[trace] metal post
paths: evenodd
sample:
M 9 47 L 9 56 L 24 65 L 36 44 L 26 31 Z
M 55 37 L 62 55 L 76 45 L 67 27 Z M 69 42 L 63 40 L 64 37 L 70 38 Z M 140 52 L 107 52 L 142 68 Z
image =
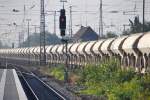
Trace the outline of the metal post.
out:
M 37 25 L 34 25 L 34 28 L 36 34 L 37 32 Z
M 126 29 L 126 26 L 127 25 L 123 24 L 123 28 L 125 29 L 123 29 L 125 33 Z
M 65 43 L 66 51 L 66 57 L 65 70 L 65 80 L 67 84 L 68 81 L 68 49 L 67 51 L 68 45 L 68 41 L 66 39 Z
M 103 36 L 103 16 L 102 12 L 103 14 L 102 9 L 102 0 L 100 0 L 100 6 L 99 10 L 100 8 L 99 19 L 99 38 Z
M 86 14 L 85 14 L 86 26 L 86 28 L 88 24 L 87 19 L 87 1 L 85 1 L 85 10 Z
M 145 32 L 145 0 L 143 0 L 143 32 Z
M 25 40 L 24 36 L 25 32 L 24 27 L 25 29 L 25 25 L 26 13 L 26 6 L 24 4 L 24 11 L 23 18 L 22 31 L 22 42 L 26 41 Z
M 62 39 L 62 41 L 65 45 L 65 61 L 64 74 L 64 78 L 66 84 L 68 81 L 68 39 Z
M 41 0 L 41 10 L 40 23 L 40 65 L 46 65 L 46 53 L 45 44 L 46 46 L 45 39 L 45 13 L 44 4 L 44 0 Z
M 19 31 L 19 37 L 18 35 L 19 41 L 19 49 L 21 46 L 21 38 L 20 40 L 21 36 L 21 33 Z
M 27 19 L 28 23 L 28 33 L 27 37 L 28 41 L 28 48 L 30 48 L 30 30 L 29 21 L 31 21 L 31 19 Z M 28 56 L 28 65 L 30 65 L 30 53 Z
M 31 20 L 27 20 L 28 22 L 28 32 L 27 37 L 28 41 L 28 47 L 30 47 L 30 38 L 29 40 L 30 36 L 29 38 L 30 33 L 29 32 L 30 32 L 29 25 L 29 21 Z
M 7 61 L 7 56 L 5 56 L 5 61 L 6 59 L 5 64 L 6 62 L 5 66 L 7 70 L 7 64 L 8 66 Z
M 59 1 L 63 3 L 63 10 L 64 8 L 64 3 L 68 1 L 66 0 L 61 0 Z
M 56 34 L 56 11 L 54 11 L 54 34 Z
M 70 6 L 70 33 L 71 39 L 73 35 L 72 24 L 72 6 Z

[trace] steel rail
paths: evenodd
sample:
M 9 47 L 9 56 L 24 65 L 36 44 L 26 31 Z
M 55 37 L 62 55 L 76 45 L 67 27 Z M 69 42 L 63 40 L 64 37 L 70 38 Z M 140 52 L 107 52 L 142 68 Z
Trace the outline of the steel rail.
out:
M 68 100 L 67 97 L 64 96 L 58 91 L 51 86 L 47 84 L 43 81 L 37 76 L 32 72 L 30 71 L 26 71 L 28 70 L 24 69 L 23 66 L 15 64 L 9 63 L 11 66 L 12 67 L 14 67 L 17 71 L 18 69 L 18 72 L 22 75 L 25 80 L 25 81 L 29 86 L 32 91 L 35 95 L 35 96 L 37 99 L 38 100 L 39 100 L 37 96 L 33 91 L 31 87 L 27 81 L 24 76 L 24 74 L 27 75 L 33 76 L 35 78 L 40 82 L 44 85 L 43 86 L 47 87 L 47 88 L 53 92 L 60 98 L 63 100 Z M 22 71 L 18 68 L 18 67 L 22 68 L 22 70 L 25 70 L 23 71 Z M 15 66 L 19 66 L 17 67 Z

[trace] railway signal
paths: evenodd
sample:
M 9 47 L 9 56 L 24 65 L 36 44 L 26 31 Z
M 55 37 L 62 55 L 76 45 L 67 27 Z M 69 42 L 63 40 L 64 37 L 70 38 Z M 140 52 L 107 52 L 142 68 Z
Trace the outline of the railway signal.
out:
M 60 34 L 62 38 L 61 40 L 63 41 L 61 42 L 65 44 L 65 51 L 67 52 L 63 53 L 66 55 L 66 58 L 64 70 L 64 79 L 67 84 L 68 80 L 68 54 L 67 56 L 68 52 L 67 50 L 68 44 L 68 40 L 65 33 L 66 33 L 66 16 L 64 7 L 64 3 L 68 1 L 65 0 L 61 0 L 60 2 L 63 2 L 63 9 L 60 10 L 59 24 L 60 32 Z
M 60 32 L 61 36 L 65 36 L 66 24 L 66 20 L 65 9 L 61 9 L 60 12 L 59 24 Z

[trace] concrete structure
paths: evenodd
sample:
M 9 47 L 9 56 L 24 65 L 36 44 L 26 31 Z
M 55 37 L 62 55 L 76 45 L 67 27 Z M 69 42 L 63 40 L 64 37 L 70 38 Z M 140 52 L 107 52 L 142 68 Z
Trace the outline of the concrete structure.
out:
M 0 100 L 28 100 L 26 95 L 19 80 L 18 76 L 15 70 L 13 69 L 0 69 Z

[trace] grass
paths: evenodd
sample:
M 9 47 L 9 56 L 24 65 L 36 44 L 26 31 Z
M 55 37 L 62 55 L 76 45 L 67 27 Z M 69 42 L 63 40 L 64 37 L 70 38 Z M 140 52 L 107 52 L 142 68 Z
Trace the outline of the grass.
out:
M 64 79 L 64 70 L 62 66 L 58 66 L 60 67 L 51 67 L 50 70 L 50 75 L 54 76 L 56 79 L 61 80 L 63 81 Z
M 84 86 L 87 88 L 78 92 L 81 94 L 88 95 L 95 95 L 101 97 L 101 96 L 104 97 L 104 96 L 109 100 L 150 100 L 150 74 L 144 75 L 140 75 L 136 73 L 135 73 L 133 69 L 126 70 L 122 70 L 117 61 L 115 60 L 111 60 L 97 66 L 93 65 L 90 65 L 86 67 L 86 68 L 82 70 L 80 80 L 78 80 L 78 85 L 80 86 Z
M 78 91 L 77 94 L 86 95 L 92 95 L 100 97 L 105 97 L 106 100 L 150 100 L 150 74 L 143 75 L 135 73 L 133 69 L 123 70 L 121 69 L 120 65 L 117 60 L 113 59 L 114 60 L 105 61 L 105 62 L 98 65 L 89 65 L 87 66 L 83 69 L 76 69 L 76 70 L 69 73 L 69 79 L 72 83 L 77 85 L 80 87 L 86 87 L 81 90 Z M 59 80 L 64 80 L 64 71 L 63 66 L 58 66 L 60 67 L 54 67 L 50 68 L 50 74 Z

